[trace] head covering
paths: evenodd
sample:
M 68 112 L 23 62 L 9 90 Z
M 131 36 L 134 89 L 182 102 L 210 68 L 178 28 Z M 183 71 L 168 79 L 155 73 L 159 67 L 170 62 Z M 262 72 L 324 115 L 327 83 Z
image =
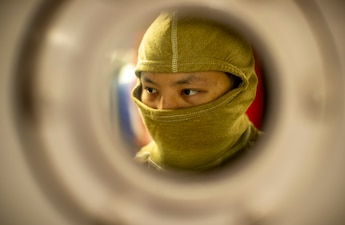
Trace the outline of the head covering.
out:
M 257 82 L 257 77 L 254 70 L 254 59 L 252 50 L 249 44 L 235 32 L 226 26 L 207 19 L 181 14 L 177 12 L 166 12 L 159 15 L 146 32 L 139 47 L 138 56 L 138 61 L 135 72 L 138 77 L 142 71 L 171 73 L 184 72 L 219 71 L 233 74 L 242 80 L 240 85 L 214 101 L 202 105 L 184 109 L 170 110 L 163 110 L 153 109 L 140 102 L 141 86 L 140 82 L 131 95 L 138 106 L 145 124 L 154 141 L 140 150 L 137 155 L 137 159 L 147 162 L 160 170 L 205 170 L 219 165 L 237 152 L 246 147 L 256 136 L 257 131 L 248 119 L 245 112 L 255 97 Z
M 189 72 L 212 71 L 222 71 L 240 77 L 246 87 L 250 78 L 255 84 L 256 76 L 254 69 L 254 59 L 252 50 L 250 44 L 238 34 L 227 26 L 210 20 L 176 12 L 166 12 L 161 14 L 151 25 L 146 32 L 139 47 L 138 56 L 138 62 L 135 69 L 135 73 L 139 76 L 141 71 L 160 72 Z

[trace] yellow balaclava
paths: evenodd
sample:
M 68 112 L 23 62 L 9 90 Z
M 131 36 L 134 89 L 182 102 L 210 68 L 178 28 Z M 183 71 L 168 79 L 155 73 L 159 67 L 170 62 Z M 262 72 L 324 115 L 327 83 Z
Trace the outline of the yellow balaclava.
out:
M 160 14 L 145 33 L 139 48 L 138 62 L 135 71 L 139 78 L 142 71 L 171 73 L 184 72 L 221 71 L 232 74 L 242 79 L 240 85 L 212 102 L 190 108 L 173 110 L 164 110 L 152 109 L 141 102 L 140 98 L 142 89 L 140 83 L 135 87 L 132 93 L 132 98 L 138 106 L 145 124 L 153 140 L 139 151 L 136 156 L 137 161 L 145 162 L 161 171 L 179 170 L 184 171 L 203 171 L 219 166 L 240 150 L 247 148 L 257 136 L 257 131 L 248 119 L 245 112 L 255 97 L 257 82 L 257 77 L 254 70 L 254 59 L 251 47 L 244 39 L 227 27 L 209 20 L 180 14 L 176 12 L 169 12 Z

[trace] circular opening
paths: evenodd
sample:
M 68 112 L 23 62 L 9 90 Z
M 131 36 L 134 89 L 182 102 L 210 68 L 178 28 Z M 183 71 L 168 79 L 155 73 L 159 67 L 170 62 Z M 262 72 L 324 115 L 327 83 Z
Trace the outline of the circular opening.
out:
M 255 34 L 248 31 L 248 24 L 246 24 L 238 18 L 232 16 L 224 12 L 206 7 L 184 6 L 166 9 L 159 12 L 155 11 L 148 16 L 149 20 L 132 33 L 136 36 L 128 38 L 124 36 L 127 44 L 129 38 L 132 43 L 127 49 L 115 50 L 113 54 L 113 61 L 114 69 L 112 85 L 112 115 L 117 115 L 113 118 L 115 126 L 121 127 L 121 135 L 128 145 L 128 152 L 133 158 L 141 148 L 154 141 L 145 124 L 137 106 L 131 96 L 133 90 L 137 84 L 142 82 L 142 78 L 135 75 L 135 69 L 138 62 L 138 51 L 140 44 L 144 46 L 142 39 L 150 25 L 158 16 L 161 12 L 180 12 L 183 16 L 187 16 L 197 18 L 201 18 L 215 24 L 221 24 L 223 29 L 233 32 L 240 36 L 250 44 L 255 62 L 252 69 L 258 82 L 254 91 L 254 98 L 250 104 L 245 103 L 235 106 L 240 108 L 243 106 L 248 108 L 242 113 L 248 116 L 250 122 L 259 130 L 263 133 L 265 126 L 265 118 L 268 99 L 267 96 L 267 83 L 266 78 L 268 70 L 263 57 L 264 52 L 262 51 L 263 47 L 259 45 L 260 41 L 258 40 L 253 41 Z M 190 131 L 196 134 L 199 140 L 203 139 L 205 135 L 197 127 L 190 127 Z M 192 37 L 187 36 L 183 37 L 179 36 L 181 42 L 185 41 L 188 42 Z M 170 140 L 174 139 L 178 141 L 183 139 L 183 134 L 172 137 Z M 241 68 L 242 65 L 233 64 L 232 66 Z M 242 154 L 237 154 L 236 158 L 240 160 Z M 188 51 L 193 52 L 194 50 L 192 46 Z M 216 47 L 222 45 L 222 43 L 216 43 Z M 169 127 L 162 127 L 162 132 Z M 168 50 L 161 50 L 169 52 L 166 54 L 173 54 Z M 164 49 L 164 45 L 156 47 Z M 218 121 L 224 121 L 225 116 Z M 153 127 L 158 126 L 154 121 Z M 239 160 L 234 160 L 230 164 L 232 164 Z M 230 56 L 232 49 L 228 50 Z M 217 125 L 213 125 L 220 127 L 221 122 Z M 230 133 L 228 139 L 232 138 Z M 204 40 L 199 40 L 202 44 Z M 164 149 L 164 140 L 162 145 Z M 183 48 L 179 51 L 183 52 Z M 188 71 L 188 67 L 184 70 Z M 198 157 L 196 152 L 195 157 Z

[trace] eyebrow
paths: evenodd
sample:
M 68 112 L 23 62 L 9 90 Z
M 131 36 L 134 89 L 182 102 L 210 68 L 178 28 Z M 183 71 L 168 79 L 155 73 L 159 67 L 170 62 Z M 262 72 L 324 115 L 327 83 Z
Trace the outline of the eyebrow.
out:
M 144 77 L 142 78 L 143 80 L 144 81 L 148 83 L 152 83 L 151 84 L 157 85 L 154 81 L 147 77 Z
M 193 74 L 188 75 L 186 78 L 174 82 L 174 85 L 179 85 L 190 84 L 195 81 L 198 82 L 202 80 L 203 79 L 201 79 Z
M 178 80 L 174 82 L 173 83 L 174 86 L 178 86 L 187 84 L 191 84 L 191 83 L 196 81 L 197 82 L 203 81 L 202 79 L 198 77 L 193 74 L 189 74 L 186 78 Z M 147 77 L 144 77 L 142 78 L 145 82 L 156 85 L 158 84 L 152 80 L 151 79 Z

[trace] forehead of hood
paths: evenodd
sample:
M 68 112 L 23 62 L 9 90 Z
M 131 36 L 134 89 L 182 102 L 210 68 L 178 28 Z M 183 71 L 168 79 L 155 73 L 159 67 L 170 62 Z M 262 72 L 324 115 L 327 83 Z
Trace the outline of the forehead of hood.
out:
M 154 72 L 163 72 L 167 73 L 182 72 L 221 71 L 230 73 L 241 78 L 246 87 L 251 76 L 255 76 L 254 65 L 254 59 L 252 49 L 247 41 L 227 26 L 207 19 L 178 13 L 179 12 L 163 12 L 158 16 L 145 33 L 141 42 L 138 53 L 138 62 L 135 71 L 139 77 L 141 71 Z

